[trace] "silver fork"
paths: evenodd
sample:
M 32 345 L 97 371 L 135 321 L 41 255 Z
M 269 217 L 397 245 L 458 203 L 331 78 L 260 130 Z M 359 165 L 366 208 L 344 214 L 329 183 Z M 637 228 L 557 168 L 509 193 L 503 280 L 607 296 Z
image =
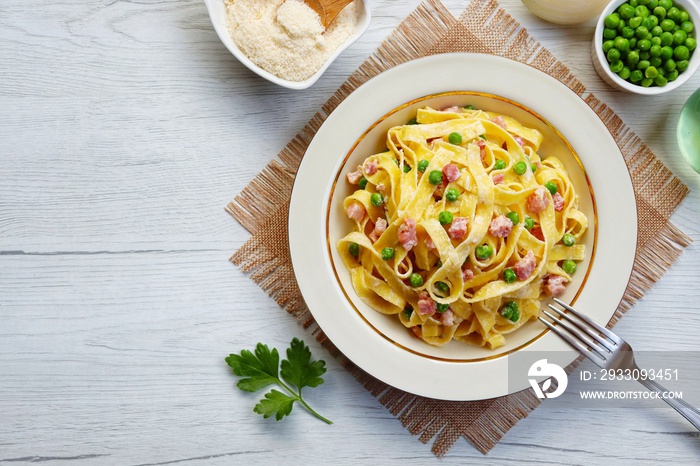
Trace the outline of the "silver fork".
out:
M 539 318 L 545 325 L 601 368 L 606 369 L 619 369 L 640 370 L 635 361 L 632 347 L 619 336 L 555 297 L 555 302 L 564 308 L 568 313 L 561 310 L 552 304 L 547 305 L 559 315 L 561 319 L 546 311 L 543 313 L 558 324 L 556 326 L 543 318 Z M 700 411 L 691 405 L 680 399 L 672 398 L 661 398 L 688 420 L 696 429 L 700 430 Z M 639 377 L 638 381 L 648 389 L 657 393 L 668 392 L 665 388 L 654 380 Z

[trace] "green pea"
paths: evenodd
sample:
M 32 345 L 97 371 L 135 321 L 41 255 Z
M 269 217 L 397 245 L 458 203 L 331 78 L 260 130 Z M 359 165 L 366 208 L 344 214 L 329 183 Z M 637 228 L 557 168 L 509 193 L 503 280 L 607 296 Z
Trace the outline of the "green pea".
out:
M 384 200 L 381 194 L 379 193 L 373 193 L 370 199 L 373 206 L 377 207 L 381 206 L 384 202 Z
M 645 5 L 640 3 L 640 5 L 635 8 L 635 12 L 636 16 L 644 18 L 648 16 L 649 14 L 649 10 Z
M 410 320 L 411 317 L 413 312 L 413 307 L 409 304 L 407 304 L 404 309 L 403 312 L 403 316 L 405 320 Z
M 394 158 L 393 160 L 397 167 L 401 164 L 400 163 L 398 159 Z
M 643 20 L 643 18 L 636 16 L 631 18 L 630 18 L 628 22 L 629 27 L 635 29 L 640 26 Z
M 673 58 L 677 60 L 686 60 L 688 59 L 690 55 L 690 51 L 687 47 L 683 45 L 678 45 L 674 50 Z
M 503 271 L 503 278 L 506 283 L 513 283 L 517 280 L 517 276 L 513 269 L 508 268 Z
M 649 61 L 647 60 L 639 60 L 641 61 L 637 63 L 637 69 L 642 71 L 651 66 Z
M 418 123 L 416 118 L 413 118 L 407 122 L 407 125 L 417 125 Z
M 636 37 L 632 37 L 627 40 L 629 40 L 630 50 L 635 50 L 637 46 L 637 43 L 638 41 Z
M 627 63 L 630 65 L 636 65 L 639 61 L 640 59 L 639 54 L 640 53 L 635 50 L 631 50 L 633 51 L 630 51 L 627 57 Z
M 626 27 L 626 23 L 625 20 L 620 19 L 617 27 L 615 29 L 619 32 L 617 33 L 621 32 L 624 27 Z
M 651 46 L 651 41 L 646 39 L 642 39 L 638 41 L 637 46 L 640 50 L 645 51 L 646 51 L 650 50 Z
M 366 189 L 367 183 L 368 185 L 368 181 L 364 176 L 362 177 L 361 177 L 358 183 L 358 185 L 360 188 L 361 189 Z
M 484 134 L 481 134 L 480 136 L 479 134 L 479 138 L 483 139 L 485 142 L 487 139 L 487 138 Z
M 618 13 L 612 13 L 605 17 L 604 21 L 604 25 L 606 28 L 610 28 L 615 29 L 618 27 L 620 21 L 620 17 Z
M 437 281 L 436 283 L 435 281 L 435 286 L 438 290 L 439 291 L 444 294 L 449 294 L 449 287 L 446 282 L 441 281 Z
M 654 83 L 658 86 L 661 87 L 665 86 L 668 82 L 667 78 L 663 76 L 659 75 L 654 79 Z
M 664 8 L 662 9 L 666 10 L 670 9 L 673 5 L 673 1 L 671 0 L 659 0 L 658 5 L 658 6 Z
M 452 202 L 456 201 L 459 197 L 459 192 L 457 189 L 451 188 L 446 191 L 446 197 L 448 201 Z
M 628 52 L 629 50 L 629 40 L 625 38 L 619 36 L 614 39 L 613 43 L 615 48 L 621 52 Z
M 527 165 L 524 161 L 520 161 L 513 165 L 513 171 L 518 175 L 523 175 L 527 170 Z
M 670 59 L 673 55 L 673 50 L 674 49 L 669 46 L 664 46 L 661 48 L 661 52 L 659 56 L 664 60 L 666 60 Z
M 632 83 L 636 83 L 640 82 L 643 78 L 643 74 L 642 71 L 638 70 L 633 70 L 630 76 L 630 80 Z
M 619 77 L 626 80 L 629 79 L 631 73 L 631 69 L 629 67 L 625 66 L 617 73 Z
M 687 60 L 679 60 L 681 61 L 677 61 L 677 71 L 680 73 L 686 71 L 689 66 L 689 61 Z
M 661 45 L 661 41 L 660 37 L 652 37 L 650 40 L 653 49 L 654 46 L 659 46 Z
M 653 57 L 657 57 L 661 55 L 661 51 L 662 47 L 659 45 L 652 45 L 652 46 L 650 49 L 650 55 Z
M 687 34 L 691 33 L 694 29 L 694 26 L 692 22 L 688 21 L 683 21 L 680 26 L 681 30 Z
M 650 29 L 650 31 L 653 37 L 652 36 L 652 40 L 655 38 L 659 40 L 659 44 L 660 42 L 660 35 L 664 32 L 658 24 Z
M 627 3 L 631 6 L 635 8 L 638 6 L 638 1 L 636 0 L 629 0 Z
M 673 41 L 673 34 L 670 32 L 664 32 L 659 36 L 661 40 L 661 45 L 664 46 L 668 46 L 672 45 Z
M 511 211 L 510 213 L 509 211 L 506 215 L 507 218 L 510 219 L 514 226 L 518 224 L 520 220 L 519 216 L 517 212 Z
M 663 62 L 661 58 L 659 57 L 653 57 L 649 59 L 650 65 L 650 67 L 658 68 L 661 67 Z
M 439 185 L 442 181 L 442 172 L 438 170 L 434 170 L 429 173 L 429 180 L 430 184 L 435 185 Z
M 605 28 L 604 27 L 603 34 L 603 38 L 607 40 L 611 40 L 613 39 L 617 36 L 617 32 L 615 29 Z
M 618 73 L 623 70 L 624 66 L 624 63 L 620 60 L 617 61 L 610 64 L 610 70 L 615 73 Z
M 562 237 L 561 241 L 565 246 L 570 247 L 574 245 L 575 243 L 575 236 L 569 233 L 565 233 Z
M 404 163 L 403 172 L 406 173 L 410 172 L 411 168 L 409 165 L 405 164 Z
M 358 243 L 351 242 L 348 246 L 348 250 L 351 255 L 356 258 L 360 257 L 359 256 L 360 247 Z
M 551 181 L 547 181 L 544 185 L 545 188 L 553 195 L 557 193 L 558 189 L 555 183 Z
M 418 287 L 422 286 L 424 282 L 422 276 L 417 273 L 412 273 L 409 277 L 409 282 L 412 287 Z
M 456 132 L 449 133 L 448 140 L 451 144 L 458 145 L 462 143 L 462 137 L 460 133 Z
M 620 18 L 627 20 L 631 18 L 635 15 L 635 11 L 634 7 L 633 7 L 627 3 L 623 3 L 618 9 L 618 11 Z
M 565 259 L 562 264 L 562 269 L 568 274 L 570 275 L 576 272 L 577 267 L 576 263 L 573 260 L 569 259 Z
M 516 302 L 512 301 L 506 303 L 501 312 L 501 316 L 513 322 L 517 322 L 520 317 L 520 313 L 519 308 Z
M 680 17 L 679 19 L 681 23 L 684 22 L 689 21 L 690 19 L 689 13 L 686 11 L 681 11 Z
M 653 12 L 654 16 L 662 20 L 666 17 L 667 11 L 664 7 L 658 6 L 653 10 Z
M 648 28 L 642 25 L 642 26 L 637 27 L 635 30 L 635 35 L 638 39 L 643 40 L 641 39 L 646 39 L 649 34 L 649 32 Z
M 681 13 L 679 9 L 677 7 L 673 6 L 667 10 L 667 18 L 674 21 L 675 22 L 679 22 L 681 18 Z
M 506 167 L 506 163 L 502 160 L 500 159 L 496 159 L 494 163 L 494 170 L 500 170 L 505 168 Z
M 492 256 L 493 252 L 493 251 L 492 247 L 486 244 L 478 246 L 477 246 L 475 251 L 477 259 L 487 259 Z
M 663 67 L 666 71 L 671 72 L 675 70 L 677 66 L 676 62 L 672 59 L 669 59 L 664 62 Z
M 650 0 L 648 4 L 647 5 L 650 11 L 651 11 L 658 6 L 658 0 Z
M 467 110 L 476 110 L 476 107 L 474 105 L 468 104 L 470 105 L 465 105 L 463 108 Z
M 687 33 L 681 30 L 679 30 L 673 33 L 673 44 L 671 45 L 678 46 L 684 43 L 687 38 Z
M 667 18 L 667 19 L 662 20 L 659 25 L 662 29 L 665 32 L 669 32 L 673 30 L 675 26 L 675 22 L 672 20 Z
M 689 51 L 693 51 L 696 49 L 697 45 L 697 40 L 694 38 L 691 37 L 687 38 L 684 44 L 688 49 Z
M 425 171 L 429 165 L 429 161 L 424 159 L 418 162 L 417 168 L 420 173 L 425 172 Z
M 395 249 L 390 247 L 386 247 L 382 249 L 381 254 L 383 260 L 387 261 L 393 258 L 395 254 Z
M 628 39 L 633 38 L 635 34 L 633 28 L 629 26 L 627 26 L 622 29 L 621 34 L 622 37 Z
M 537 166 L 534 162 L 532 165 L 531 163 L 531 169 L 534 174 L 537 170 Z
M 654 80 L 651 78 L 643 78 L 641 82 L 641 85 L 644 87 L 649 87 L 653 84 Z
M 534 227 L 534 220 L 530 217 L 526 217 L 524 221 L 524 225 L 525 229 L 530 230 Z
M 442 225 L 443 225 L 452 223 L 453 219 L 453 215 L 451 212 L 447 211 L 441 211 L 438 217 L 439 221 Z
M 651 0 L 638 0 L 638 5 L 647 5 L 649 4 Z
M 666 78 L 668 81 L 669 82 L 675 81 L 678 77 L 679 76 L 679 72 L 676 70 L 674 70 L 667 75 Z
M 437 303 L 436 308 L 438 313 L 442 313 L 446 312 L 449 308 L 450 306 L 449 304 Z

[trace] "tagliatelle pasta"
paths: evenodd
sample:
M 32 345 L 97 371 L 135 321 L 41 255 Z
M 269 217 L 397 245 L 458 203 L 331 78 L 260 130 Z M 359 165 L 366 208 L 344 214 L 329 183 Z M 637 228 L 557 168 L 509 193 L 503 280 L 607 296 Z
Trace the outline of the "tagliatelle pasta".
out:
M 360 298 L 373 309 L 384 314 L 396 315 L 402 324 L 427 343 L 439 346 L 453 340 L 494 348 L 505 345 L 505 336 L 538 315 L 542 299 L 562 293 L 586 251 L 580 242 L 589 222 L 578 208 L 578 197 L 561 161 L 551 156 L 541 161 L 537 152 L 544 138 L 541 133 L 508 116 L 462 106 L 438 110 L 426 107 L 418 110 L 415 120 L 388 130 L 386 151 L 371 155 L 355 170 L 346 174 L 348 182 L 358 188 L 343 201 L 343 207 L 355 226 L 337 245 L 340 256 L 351 275 L 353 287 Z

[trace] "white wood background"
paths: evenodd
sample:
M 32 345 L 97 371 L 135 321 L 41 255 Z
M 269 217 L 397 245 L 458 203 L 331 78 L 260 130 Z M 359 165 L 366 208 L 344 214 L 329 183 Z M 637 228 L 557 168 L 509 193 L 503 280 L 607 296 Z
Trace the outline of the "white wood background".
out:
M 197 0 L 126 1 L 116 0 L 2 0 L 0 16 L 0 464 L 162 465 L 167 464 L 435 464 L 430 448 L 416 439 L 250 280 L 226 260 L 249 236 L 223 209 L 308 120 L 333 91 L 420 1 L 416 0 L 375 0 L 370 30 L 332 65 L 315 87 L 295 92 L 271 85 L 246 69 L 227 52 L 213 31 L 203 3 Z M 700 351 L 700 289 L 698 282 L 700 251 L 700 179 L 682 160 L 675 141 L 675 123 L 683 102 L 700 84 L 700 75 L 669 96 L 646 98 L 611 91 L 595 74 L 588 55 L 593 23 L 570 27 L 553 26 L 532 16 L 518 0 L 501 1 L 532 34 L 573 69 L 587 87 L 612 106 L 693 191 L 675 215 L 674 222 L 697 241 L 617 328 L 637 349 Z M 659 464 L 698 464 L 700 440 L 685 421 L 669 409 L 649 410 L 564 408 L 546 404 L 516 426 L 485 458 L 461 438 L 440 464 L 476 462 L 487 464 Z M 251 411 L 258 396 L 240 393 L 222 358 L 262 341 L 282 349 L 295 335 L 309 342 L 316 356 L 329 361 L 325 385 L 308 393 L 311 404 L 336 423 L 328 427 L 300 410 L 281 423 L 265 420 Z M 456 15 L 467 4 L 464 0 L 444 1 Z

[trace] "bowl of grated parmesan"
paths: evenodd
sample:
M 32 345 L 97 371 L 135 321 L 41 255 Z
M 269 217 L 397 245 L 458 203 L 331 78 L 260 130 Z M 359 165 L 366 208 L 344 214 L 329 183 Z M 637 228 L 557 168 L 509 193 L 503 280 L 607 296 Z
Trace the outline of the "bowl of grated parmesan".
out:
M 204 0 L 214 28 L 221 41 L 238 60 L 258 75 L 276 84 L 291 89 L 306 89 L 315 83 L 339 54 L 359 38 L 368 28 L 371 15 L 365 0 L 355 0 L 342 10 L 328 28 L 324 30 L 318 15 L 301 0 Z

